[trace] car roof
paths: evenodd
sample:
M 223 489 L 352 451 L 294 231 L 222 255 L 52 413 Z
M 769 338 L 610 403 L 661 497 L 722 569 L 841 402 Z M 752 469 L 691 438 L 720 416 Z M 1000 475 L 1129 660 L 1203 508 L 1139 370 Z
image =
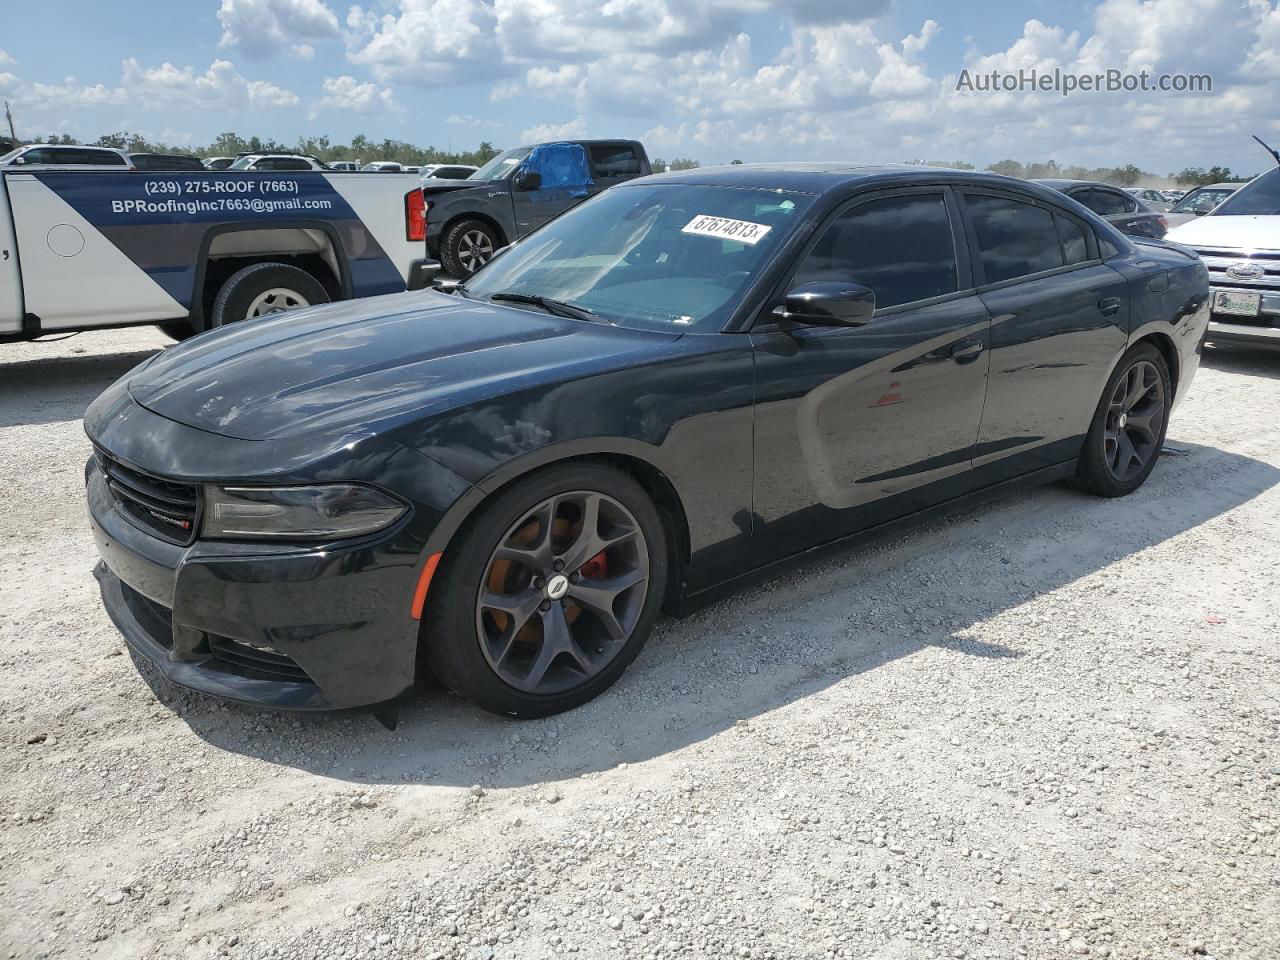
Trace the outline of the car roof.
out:
M 41 148 L 84 150 L 91 150 L 109 152 L 124 156 L 126 151 L 116 148 L 94 145 L 38 143 L 34 143 L 13 148 L 26 150 L 30 149 Z
M 1035 195 L 1044 188 L 1032 182 L 990 173 L 902 163 L 806 162 L 802 163 L 771 163 L 726 165 L 668 172 L 634 180 L 620 186 L 645 185 L 657 182 L 764 189 L 819 194 L 863 184 L 884 183 L 941 182 L 1012 189 Z

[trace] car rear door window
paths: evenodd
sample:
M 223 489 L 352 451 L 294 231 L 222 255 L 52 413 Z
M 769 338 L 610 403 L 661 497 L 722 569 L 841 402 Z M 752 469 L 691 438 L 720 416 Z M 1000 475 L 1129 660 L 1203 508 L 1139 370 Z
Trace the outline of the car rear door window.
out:
M 1069 265 L 1086 261 L 1088 257 L 1088 246 L 1085 228 L 1075 221 L 1065 216 L 1055 215 L 1056 226 L 1063 253 L 1065 263 Z
M 1042 207 L 1004 197 L 981 194 L 965 194 L 965 205 L 976 235 L 985 283 L 996 283 L 1064 266 L 1063 255 L 1052 213 Z
M 604 177 L 638 176 L 641 172 L 641 165 L 633 147 L 625 144 L 593 144 L 588 146 L 591 163 L 597 176 Z
M 1110 216 L 1122 214 L 1136 208 L 1136 203 L 1131 197 L 1127 197 L 1115 191 L 1094 188 L 1089 191 L 1087 200 L 1083 201 L 1085 205 L 1101 216 Z
M 872 199 L 850 208 L 828 227 L 798 269 L 794 282 L 829 281 L 853 281 L 874 290 L 878 309 L 945 295 L 959 289 L 956 253 L 945 199 L 941 193 L 924 193 Z

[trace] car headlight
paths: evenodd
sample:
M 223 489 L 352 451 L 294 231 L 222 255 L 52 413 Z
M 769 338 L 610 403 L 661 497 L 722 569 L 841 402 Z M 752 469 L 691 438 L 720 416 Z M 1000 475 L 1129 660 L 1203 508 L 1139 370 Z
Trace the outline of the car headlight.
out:
M 392 524 L 408 511 L 404 503 L 371 487 L 349 482 L 308 486 L 280 487 L 230 487 L 206 486 L 202 532 L 205 537 L 220 538 L 320 539 L 355 537 L 375 532 Z

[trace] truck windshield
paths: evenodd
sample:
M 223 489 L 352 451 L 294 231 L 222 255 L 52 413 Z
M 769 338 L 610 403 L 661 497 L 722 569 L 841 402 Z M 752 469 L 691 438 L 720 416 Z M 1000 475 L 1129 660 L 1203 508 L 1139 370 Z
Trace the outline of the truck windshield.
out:
M 1214 215 L 1232 216 L 1251 215 L 1280 215 L 1280 166 L 1250 181 L 1215 209 Z
M 597 315 L 602 322 L 653 330 L 713 332 L 721 327 L 738 304 L 745 290 L 799 223 L 816 198 L 809 194 L 684 184 L 642 185 L 613 187 L 557 218 L 487 265 L 461 288 L 463 295 L 483 299 L 532 302 L 540 299 Z
M 519 161 L 523 159 L 532 151 L 533 147 L 527 146 L 510 149 L 492 158 L 466 179 L 476 180 L 494 180 L 503 178 L 518 165 Z

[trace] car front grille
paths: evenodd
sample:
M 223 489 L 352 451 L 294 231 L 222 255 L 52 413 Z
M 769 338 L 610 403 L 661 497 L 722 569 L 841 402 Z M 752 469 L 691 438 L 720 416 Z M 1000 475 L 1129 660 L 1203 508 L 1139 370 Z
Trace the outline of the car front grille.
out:
M 1247 290 L 1268 291 L 1280 290 L 1280 251 L 1234 251 L 1229 249 L 1205 247 L 1194 250 L 1205 264 L 1209 274 L 1211 284 L 1228 286 Z M 1252 278 L 1237 278 L 1228 272 L 1232 266 L 1243 263 L 1255 264 L 1264 271 L 1260 276 Z
M 194 537 L 199 511 L 199 490 L 197 486 L 170 481 L 147 474 L 125 465 L 99 449 L 96 454 L 99 466 L 105 476 L 108 488 L 124 514 L 138 526 L 168 541 L 183 544 L 190 543 Z
M 302 683 L 314 683 L 305 671 L 291 658 L 286 655 L 265 647 L 214 634 L 207 634 L 209 651 L 214 659 L 242 674 L 255 675 L 274 680 L 283 680 Z

